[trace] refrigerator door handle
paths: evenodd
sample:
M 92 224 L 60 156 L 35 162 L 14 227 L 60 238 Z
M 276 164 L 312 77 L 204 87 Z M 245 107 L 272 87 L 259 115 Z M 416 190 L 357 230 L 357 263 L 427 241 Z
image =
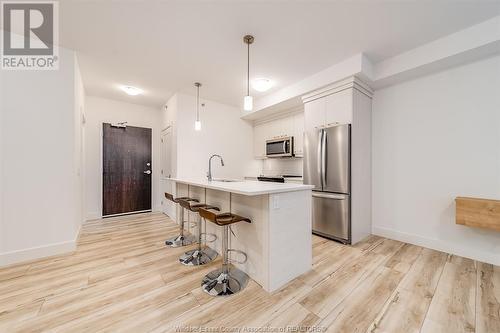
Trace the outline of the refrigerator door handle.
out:
M 324 130 L 322 130 L 323 134 L 322 133 L 321 144 L 322 149 L 321 156 L 321 179 L 323 190 L 327 185 L 327 176 L 326 178 L 327 170 L 327 132 Z
M 314 197 L 330 199 L 339 200 L 345 200 L 349 197 L 346 195 L 336 194 L 330 193 L 326 194 L 322 193 L 313 192 L 312 195 Z
M 323 150 L 322 140 L 323 136 L 323 130 L 319 130 L 318 133 L 318 144 L 319 142 L 317 149 L 317 163 L 318 173 L 320 176 L 320 180 L 321 188 L 325 187 L 324 186 L 323 179 L 323 173 L 322 166 L 323 160 L 322 162 Z

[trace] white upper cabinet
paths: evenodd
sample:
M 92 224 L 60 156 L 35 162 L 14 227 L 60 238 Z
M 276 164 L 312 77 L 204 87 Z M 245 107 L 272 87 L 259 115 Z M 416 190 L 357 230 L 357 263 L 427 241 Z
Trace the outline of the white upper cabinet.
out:
M 305 103 L 305 129 L 308 130 L 330 127 L 339 124 L 347 124 L 352 123 L 353 101 L 352 89 L 348 89 L 341 91 L 309 101 Z
M 269 122 L 269 134 L 270 136 L 266 139 L 275 139 L 283 137 L 292 136 L 293 136 L 293 118 L 291 117 L 285 117 L 287 118 L 282 118 L 274 120 Z
M 304 123 L 304 113 L 300 113 L 293 116 L 293 125 L 294 147 L 294 152 L 297 157 L 302 157 L 303 155 L 303 145 Z
M 269 130 L 270 128 L 269 123 L 263 123 L 261 124 L 255 125 L 253 130 L 254 138 L 253 137 L 254 145 L 254 154 L 255 158 L 259 158 L 260 159 L 265 158 L 266 154 L 265 153 L 265 141 L 270 138 L 268 136 L 270 132 Z
M 330 127 L 339 124 L 348 124 L 352 123 L 353 115 L 353 89 L 348 89 L 329 95 L 325 97 L 326 110 L 325 115 L 325 126 Z
M 325 114 L 326 107 L 326 103 L 324 98 L 319 98 L 306 103 L 305 104 L 305 117 L 304 122 L 306 131 L 320 128 L 324 126 L 326 121 Z
M 297 114 L 291 115 L 281 118 L 254 125 L 254 157 L 258 159 L 266 158 L 265 150 L 266 144 L 266 140 L 275 139 L 292 136 L 294 137 L 294 153 L 301 158 L 303 155 L 303 143 L 304 121 L 304 116 L 302 112 Z

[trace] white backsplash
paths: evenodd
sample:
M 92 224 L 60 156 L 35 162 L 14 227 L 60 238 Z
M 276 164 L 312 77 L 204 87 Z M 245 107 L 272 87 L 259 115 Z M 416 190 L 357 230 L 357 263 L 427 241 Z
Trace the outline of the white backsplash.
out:
M 303 162 L 302 158 L 271 158 L 269 159 L 262 160 L 262 174 L 266 176 L 283 175 L 283 174 L 290 175 L 298 175 L 302 176 Z

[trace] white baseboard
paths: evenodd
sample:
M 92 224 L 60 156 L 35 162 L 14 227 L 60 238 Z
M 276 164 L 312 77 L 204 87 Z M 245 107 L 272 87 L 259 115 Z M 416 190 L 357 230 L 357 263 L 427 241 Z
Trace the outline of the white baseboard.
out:
M 102 217 L 101 213 L 97 212 L 87 212 L 86 217 L 86 221 L 88 221 L 92 220 L 101 219 Z M 160 212 L 162 211 L 162 207 L 160 206 L 155 206 L 152 210 L 152 212 Z
M 0 267 L 2 267 L 20 263 L 33 260 L 52 256 L 70 253 L 75 251 L 77 242 L 78 241 L 82 226 L 80 225 L 77 231 L 73 240 L 64 242 L 57 243 L 14 251 L 4 253 L 0 253 Z
M 71 241 L 57 243 L 15 251 L 3 253 L 0 254 L 0 267 L 19 263 L 36 259 L 57 255 L 68 253 L 76 250 L 76 244 L 75 239 Z
M 76 245 L 78 242 L 82 228 L 83 223 L 80 223 L 80 224 L 76 233 L 74 241 L 75 245 L 75 247 L 76 249 Z
M 428 248 L 435 250 L 452 254 L 495 265 L 500 265 L 500 255 L 482 251 L 469 247 L 465 243 L 456 244 L 437 239 L 426 238 L 419 235 L 402 232 L 387 228 L 372 226 L 372 234 L 412 244 Z

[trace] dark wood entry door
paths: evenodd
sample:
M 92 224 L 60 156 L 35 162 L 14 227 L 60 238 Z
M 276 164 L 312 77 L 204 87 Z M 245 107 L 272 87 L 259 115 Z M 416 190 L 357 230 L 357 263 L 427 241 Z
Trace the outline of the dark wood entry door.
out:
M 152 167 L 152 130 L 148 128 L 135 127 L 131 126 L 123 127 L 116 127 L 104 122 L 103 130 L 103 216 L 136 212 L 151 210 L 151 199 L 152 193 L 151 189 Z

